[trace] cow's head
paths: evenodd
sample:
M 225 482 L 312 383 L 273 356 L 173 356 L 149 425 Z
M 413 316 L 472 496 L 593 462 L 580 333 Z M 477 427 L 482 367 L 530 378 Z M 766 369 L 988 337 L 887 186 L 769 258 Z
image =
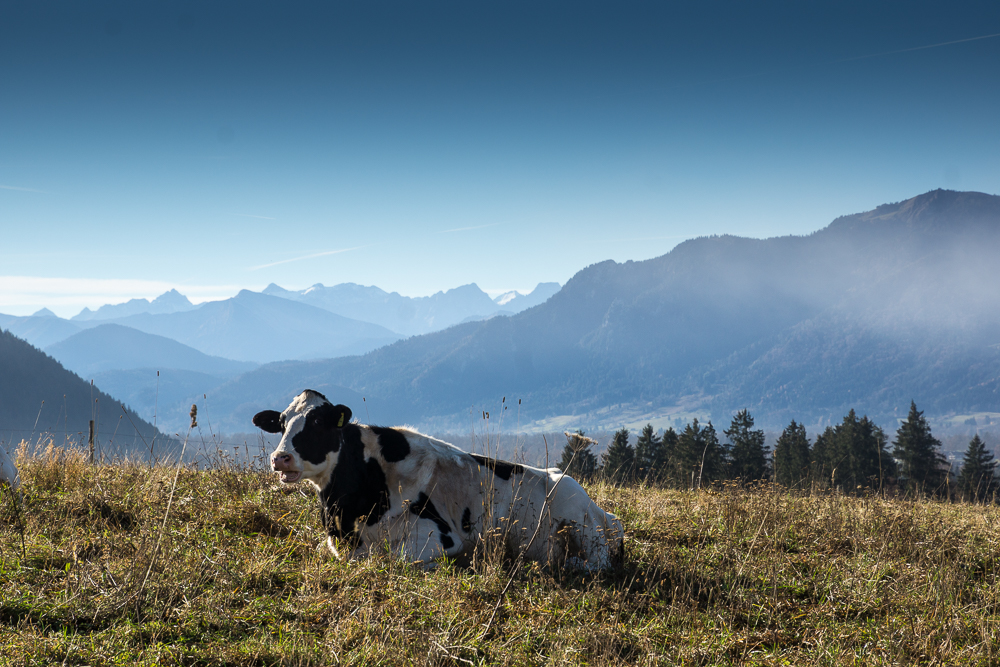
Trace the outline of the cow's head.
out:
M 272 433 L 282 433 L 281 441 L 270 457 L 272 469 L 280 474 L 281 481 L 287 483 L 303 480 L 311 481 L 322 488 L 321 479 L 329 476 L 336 465 L 342 441 L 341 429 L 350 422 L 352 411 L 344 405 L 332 405 L 321 393 L 311 390 L 305 390 L 296 397 L 284 412 L 269 410 L 257 413 L 253 418 L 253 423 L 263 430 Z

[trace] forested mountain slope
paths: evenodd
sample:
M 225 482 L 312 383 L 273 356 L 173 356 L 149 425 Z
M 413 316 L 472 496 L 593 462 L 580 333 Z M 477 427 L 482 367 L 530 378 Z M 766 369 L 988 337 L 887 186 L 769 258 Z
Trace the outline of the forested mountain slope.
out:
M 90 420 L 95 419 L 98 443 L 105 453 L 136 452 L 141 455 L 142 449 L 157 436 L 163 448 L 167 441 L 152 426 L 130 410 L 126 415 L 120 402 L 61 366 L 58 362 L 7 331 L 0 331 L 0 438 L 6 448 L 22 440 L 36 441 L 42 433 L 51 434 L 58 445 L 67 439 L 86 442 Z

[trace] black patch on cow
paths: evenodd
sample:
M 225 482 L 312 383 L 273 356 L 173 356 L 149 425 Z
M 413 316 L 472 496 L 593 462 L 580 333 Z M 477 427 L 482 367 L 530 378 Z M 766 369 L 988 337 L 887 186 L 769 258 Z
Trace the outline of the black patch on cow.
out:
M 376 525 L 388 510 L 390 505 L 388 488 L 384 472 L 380 464 L 374 457 L 369 457 L 366 466 L 367 497 L 374 503 L 367 515 L 366 524 L 370 526 Z
M 410 512 L 418 517 L 428 519 L 434 522 L 438 527 L 440 534 L 440 540 L 442 545 L 445 549 L 449 549 L 454 546 L 454 542 L 452 538 L 447 535 L 452 531 L 449 525 L 439 513 L 433 503 L 425 493 L 421 492 L 418 496 L 417 501 L 410 504 Z
M 378 437 L 382 455 L 387 462 L 398 462 L 404 459 L 410 452 L 410 445 L 405 435 L 401 432 L 391 428 L 372 426 L 370 428 Z
M 342 437 L 340 429 L 336 427 L 341 415 L 340 411 L 336 407 L 327 403 L 310 409 L 305 416 L 305 425 L 292 439 L 292 445 L 296 452 L 305 460 L 317 465 L 323 462 L 329 453 L 340 451 Z
M 467 533 L 470 533 L 472 529 L 471 514 L 470 508 L 466 508 L 463 513 L 461 523 L 462 530 Z
M 367 525 L 375 525 L 390 508 L 389 493 L 384 472 L 375 458 L 365 459 L 360 427 L 350 424 L 338 430 L 338 435 L 342 440 L 342 445 L 336 466 L 326 487 L 319 493 L 324 525 L 328 534 L 341 539 L 355 538 L 357 522 L 364 516 Z
M 258 413 L 252 418 L 253 424 L 262 430 L 269 433 L 280 433 L 283 429 L 283 424 L 281 418 L 281 413 L 273 410 L 266 410 Z
M 512 474 L 517 474 L 519 475 L 524 473 L 524 468 L 521 464 L 516 464 L 475 454 L 470 454 L 471 457 L 476 460 L 478 464 L 490 468 L 496 476 L 504 480 L 509 480 Z

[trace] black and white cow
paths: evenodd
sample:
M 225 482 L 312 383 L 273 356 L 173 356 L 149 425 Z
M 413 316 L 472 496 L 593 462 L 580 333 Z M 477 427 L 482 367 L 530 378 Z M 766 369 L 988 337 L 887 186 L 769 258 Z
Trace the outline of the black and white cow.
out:
M 254 415 L 253 423 L 264 431 L 283 434 L 270 463 L 285 484 L 305 480 L 317 489 L 330 548 L 338 557 L 337 543 L 349 545 L 351 558 L 366 556 L 374 550 L 386 549 L 406 561 L 431 565 L 436 558 L 466 556 L 487 533 L 504 534 L 508 547 L 532 560 L 594 570 L 607 568 L 621 561 L 624 531 L 620 520 L 600 508 L 576 481 L 555 468 L 541 469 L 470 454 L 450 444 L 404 427 L 389 428 L 352 423 L 350 408 L 332 404 L 319 392 L 305 389 L 282 413 L 270 409 Z

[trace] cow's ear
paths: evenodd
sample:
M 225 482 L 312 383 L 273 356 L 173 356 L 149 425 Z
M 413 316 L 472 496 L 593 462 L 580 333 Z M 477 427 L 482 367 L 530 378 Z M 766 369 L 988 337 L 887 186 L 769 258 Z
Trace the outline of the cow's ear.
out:
M 335 416 L 333 426 L 337 428 L 342 428 L 349 423 L 352 417 L 352 411 L 346 406 L 338 404 L 338 405 L 333 406 L 333 411 Z
M 273 410 L 267 410 L 257 413 L 253 418 L 253 424 L 264 431 L 271 433 L 277 433 L 281 432 L 281 413 Z

